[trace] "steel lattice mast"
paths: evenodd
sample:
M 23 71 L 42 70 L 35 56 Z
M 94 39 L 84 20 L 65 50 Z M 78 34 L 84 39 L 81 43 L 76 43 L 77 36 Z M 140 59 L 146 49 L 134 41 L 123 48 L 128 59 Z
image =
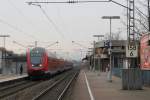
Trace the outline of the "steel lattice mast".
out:
M 135 39 L 135 19 L 134 21 L 135 15 L 135 11 L 134 13 L 135 5 L 134 0 L 128 0 L 128 8 L 129 6 L 128 12 L 129 12 L 127 16 L 128 16 L 128 26 L 129 24 L 128 32 L 129 36 L 128 34 L 128 39 L 129 41 L 127 42 L 132 43 L 134 43 Z

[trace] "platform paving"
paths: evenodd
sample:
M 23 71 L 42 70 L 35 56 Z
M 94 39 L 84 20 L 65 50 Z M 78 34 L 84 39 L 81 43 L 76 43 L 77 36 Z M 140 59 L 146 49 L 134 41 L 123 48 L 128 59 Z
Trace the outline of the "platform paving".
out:
M 81 71 L 78 78 L 77 77 L 76 81 L 72 86 L 70 91 L 68 92 L 70 93 L 66 93 L 70 96 L 66 96 L 68 97 L 64 99 L 67 100 L 90 100 L 90 98 L 86 84 L 85 77 L 84 76 L 84 72 L 82 69 Z
M 19 78 L 23 78 L 29 76 L 26 74 L 21 74 L 23 75 L 15 74 L 10 74 L 6 75 L 0 74 L 0 83 L 7 81 L 14 80 Z
M 101 72 L 99 75 L 99 72 L 84 70 L 86 69 L 82 70 L 81 71 L 75 85 L 74 86 L 70 98 L 70 100 L 145 100 L 150 100 L 150 88 L 146 87 L 143 88 L 143 90 L 122 90 L 121 85 L 121 79 L 113 76 L 112 79 L 113 80 L 112 82 L 108 82 L 107 79 L 107 73 L 105 72 Z M 90 94 L 88 91 L 87 85 L 86 83 L 85 74 L 86 74 L 88 82 L 89 82 L 89 86 L 91 90 L 92 94 L 94 98 L 92 99 L 91 99 Z

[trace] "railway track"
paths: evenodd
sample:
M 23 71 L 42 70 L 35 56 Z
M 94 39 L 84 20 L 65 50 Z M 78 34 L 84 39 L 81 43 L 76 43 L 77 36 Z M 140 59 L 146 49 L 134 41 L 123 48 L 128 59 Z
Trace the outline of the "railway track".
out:
M 2 91 L 12 87 L 17 87 L 18 85 L 25 84 L 27 82 L 25 81 L 22 81 L 12 84 L 4 86 L 2 86 L 0 87 L 0 91 Z
M 42 95 L 44 94 L 47 94 L 49 90 L 51 92 L 50 95 L 51 95 L 53 99 L 51 100 L 61 100 L 61 99 L 67 90 L 69 86 L 76 76 L 78 71 L 72 70 L 65 72 L 58 75 L 48 80 L 44 81 L 32 81 L 26 80 L 18 82 L 13 85 L 8 85 L 4 87 L 0 87 L 0 100 L 47 100 L 45 99 L 39 99 L 43 97 Z M 57 98 L 57 99 L 54 98 L 58 97 Z M 44 92 L 45 90 L 45 93 Z
M 39 92 L 41 93 L 32 99 L 33 100 L 62 100 L 62 99 L 66 92 L 69 87 L 77 75 L 78 75 L 79 71 L 76 70 L 76 71 L 69 73 L 62 77 L 47 88 L 41 92 Z
M 38 82 L 24 81 L 23 82 L 17 83 L 13 85 L 8 86 L 3 88 L 0 88 L 1 93 L 0 94 L 0 99 L 2 99 L 9 96 L 17 93 L 20 92 L 20 91 L 32 86 L 38 84 Z

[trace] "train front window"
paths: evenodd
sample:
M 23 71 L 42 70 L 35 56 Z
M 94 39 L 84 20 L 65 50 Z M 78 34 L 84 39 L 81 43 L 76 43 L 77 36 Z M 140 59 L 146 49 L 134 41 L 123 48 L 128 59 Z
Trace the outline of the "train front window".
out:
M 41 65 L 42 64 L 43 56 L 44 58 L 45 49 L 37 47 L 35 48 L 33 48 L 30 52 L 30 56 L 31 60 L 30 58 L 31 62 L 31 63 L 33 67 L 37 67 Z
M 33 52 L 32 51 L 30 55 L 31 57 L 31 63 L 37 65 L 37 64 L 41 64 L 42 62 L 42 53 L 37 52 L 39 53 Z
M 42 57 L 31 57 L 31 63 L 34 64 L 41 64 L 42 63 L 41 58 Z

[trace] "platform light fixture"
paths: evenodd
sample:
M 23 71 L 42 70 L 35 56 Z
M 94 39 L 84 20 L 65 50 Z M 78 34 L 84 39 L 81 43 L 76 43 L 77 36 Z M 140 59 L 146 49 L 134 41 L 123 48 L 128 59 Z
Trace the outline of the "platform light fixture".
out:
M 112 64 L 111 60 L 112 52 L 111 53 L 112 49 L 111 51 L 112 41 L 112 33 L 111 30 L 112 26 L 111 22 L 112 24 L 112 19 L 120 19 L 120 16 L 103 16 L 102 19 L 106 19 L 110 20 L 110 35 L 109 42 L 110 40 L 109 44 L 110 42 L 109 46 L 110 58 L 109 67 L 109 71 L 108 75 L 109 73 L 108 77 L 109 75 L 108 80 L 110 82 L 112 82 Z

